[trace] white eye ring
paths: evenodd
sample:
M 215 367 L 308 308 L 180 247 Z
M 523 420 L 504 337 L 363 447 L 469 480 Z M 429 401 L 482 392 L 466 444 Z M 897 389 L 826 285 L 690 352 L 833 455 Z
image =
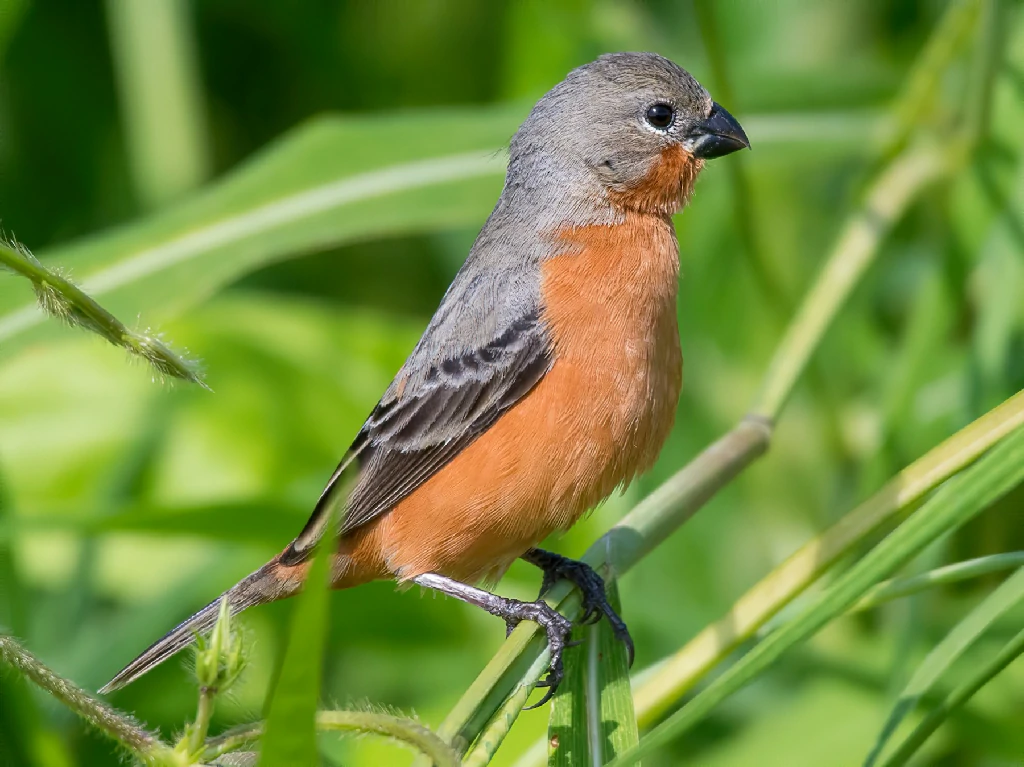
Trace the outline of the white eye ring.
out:
M 664 102 L 656 102 L 648 107 L 645 111 L 644 116 L 645 122 L 652 128 L 660 132 L 665 132 L 671 129 L 676 120 L 676 109 L 669 104 Z

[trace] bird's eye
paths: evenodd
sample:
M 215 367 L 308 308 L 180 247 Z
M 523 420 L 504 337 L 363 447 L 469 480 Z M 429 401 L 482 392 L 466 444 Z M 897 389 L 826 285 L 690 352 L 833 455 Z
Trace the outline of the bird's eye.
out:
M 675 116 L 675 111 L 670 105 L 663 103 L 656 103 L 648 108 L 646 114 L 646 120 L 652 126 L 659 129 L 666 129 L 673 123 Z

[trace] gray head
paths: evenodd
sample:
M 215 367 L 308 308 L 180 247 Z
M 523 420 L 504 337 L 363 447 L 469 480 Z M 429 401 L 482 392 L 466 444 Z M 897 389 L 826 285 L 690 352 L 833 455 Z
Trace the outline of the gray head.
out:
M 528 190 L 535 195 L 543 186 L 556 195 L 583 194 L 596 201 L 603 198 L 624 207 L 646 208 L 670 214 L 682 204 L 705 160 L 732 152 L 750 145 L 741 127 L 688 72 L 669 60 L 652 53 L 619 53 L 606 55 L 574 70 L 539 101 L 512 141 L 507 193 Z

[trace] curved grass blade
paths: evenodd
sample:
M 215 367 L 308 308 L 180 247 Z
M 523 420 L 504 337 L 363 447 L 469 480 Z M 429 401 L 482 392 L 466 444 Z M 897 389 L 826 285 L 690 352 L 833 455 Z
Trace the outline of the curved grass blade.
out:
M 872 586 L 909 560 L 934 540 L 963 524 L 1024 480 L 1024 429 L 1018 429 L 977 463 L 947 483 L 905 522 L 870 551 L 798 616 L 767 637 L 680 710 L 651 731 L 641 742 L 640 747 L 615 760 L 615 767 L 636 763 L 638 759 L 690 729 L 727 698 L 753 680 L 789 649 L 804 641 L 851 606 Z
M 506 164 L 495 150 L 507 142 L 522 115 L 521 107 L 410 113 L 389 117 L 319 118 L 292 131 L 229 175 L 188 199 L 131 224 L 45 253 L 43 261 L 71 271 L 93 296 L 101 297 L 114 314 L 143 311 L 150 321 L 163 320 L 202 299 L 249 271 L 282 258 L 359 239 L 447 229 L 483 219 L 497 195 Z M 0 283 L 0 345 L 5 351 L 48 332 L 39 311 L 21 296 Z
M 995 656 L 965 682 L 952 691 L 946 699 L 929 713 L 880 767 L 899 767 L 907 763 L 929 736 L 953 713 L 963 705 L 990 681 L 1024 654 L 1024 630 L 1022 630 Z
M 904 719 L 914 709 L 921 698 L 971 645 L 1000 617 L 1024 600 L 1024 566 L 1009 577 L 961 620 L 927 656 L 922 662 L 902 692 L 864 763 L 865 767 L 874 767 L 890 739 Z
M 944 585 L 952 584 L 1006 570 L 1024 566 L 1024 550 L 981 557 L 956 563 L 931 570 L 914 576 L 885 581 L 872 588 L 851 610 L 861 611 L 870 609 L 889 601 L 913 595 L 925 590 Z

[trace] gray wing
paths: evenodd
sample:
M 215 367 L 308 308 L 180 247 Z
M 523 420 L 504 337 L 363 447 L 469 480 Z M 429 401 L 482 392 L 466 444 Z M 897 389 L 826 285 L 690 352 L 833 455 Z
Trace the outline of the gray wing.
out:
M 286 565 L 304 560 L 323 533 L 331 507 L 340 502 L 340 533 L 344 535 L 389 511 L 453 459 L 541 380 L 551 366 L 551 352 L 546 332 L 534 308 L 486 342 L 438 361 L 416 376 L 406 375 L 404 368 L 368 418 L 320 498 L 305 528 L 281 557 Z M 355 485 L 346 498 L 347 477 L 355 476 Z

